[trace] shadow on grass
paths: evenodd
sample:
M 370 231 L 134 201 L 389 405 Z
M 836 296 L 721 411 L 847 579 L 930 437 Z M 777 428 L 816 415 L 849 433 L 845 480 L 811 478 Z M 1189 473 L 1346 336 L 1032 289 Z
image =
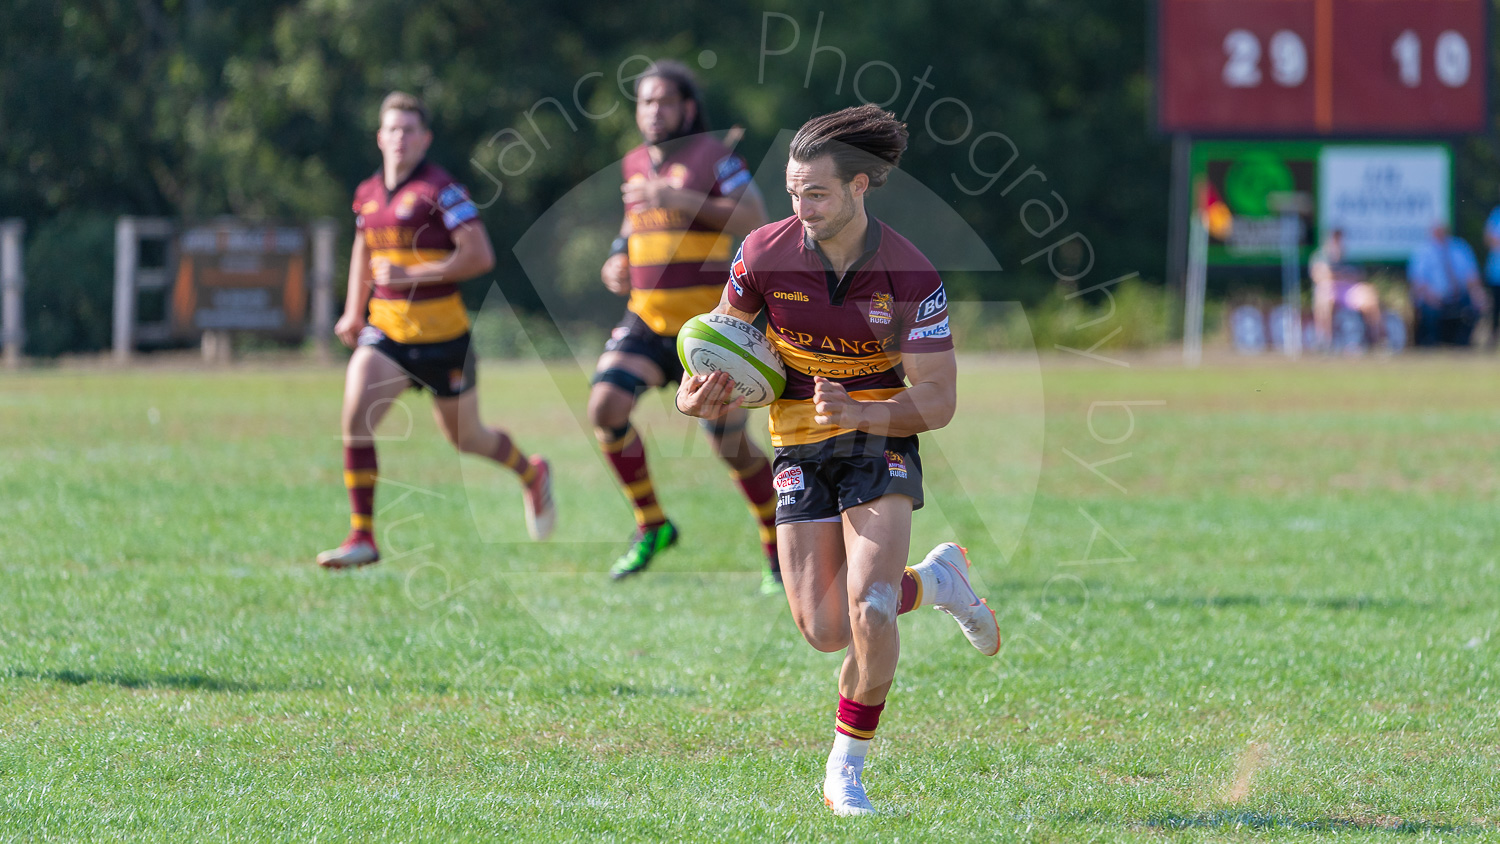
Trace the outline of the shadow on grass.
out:
M 1463 827 L 1419 821 L 1405 821 L 1398 818 L 1364 820 L 1333 818 L 1304 819 L 1283 815 L 1225 810 L 1194 815 L 1167 815 L 1147 820 L 1144 826 L 1167 830 L 1200 829 L 1225 830 L 1283 830 L 1329 832 L 1382 832 L 1402 834 L 1442 833 L 1447 834 L 1471 834 L 1487 831 L 1477 826 Z
M 1179 596 L 1149 598 L 1157 608 L 1172 607 L 1206 608 L 1215 607 L 1280 607 L 1335 610 L 1341 611 L 1431 609 L 1436 606 L 1430 602 L 1363 596 L 1300 597 L 1296 595 L 1243 595 L 1219 595 L 1195 597 Z
M 165 674 L 145 676 L 121 673 L 99 672 L 84 672 L 68 670 L 38 671 L 12 668 L 4 671 L 4 676 L 13 679 L 26 679 L 57 682 L 78 686 L 97 683 L 132 689 L 161 688 L 194 691 L 250 692 L 267 690 L 256 685 L 232 680 L 225 680 L 201 674 Z
M 72 670 L 36 670 L 12 667 L 0 672 L 0 679 L 30 680 L 80 686 L 97 683 L 127 689 L 167 689 L 187 691 L 243 693 L 272 692 L 341 692 L 349 684 L 343 681 L 314 680 L 307 683 L 268 684 L 224 679 L 203 674 L 137 674 L 121 672 L 88 672 Z M 637 685 L 601 679 L 597 681 L 572 682 L 558 687 L 557 695 L 604 699 L 617 698 L 689 698 L 703 695 L 702 691 L 696 688 L 671 685 Z M 481 693 L 509 687 L 501 685 L 413 681 L 409 683 L 356 684 L 351 687 L 362 690 L 377 689 L 387 692 L 401 688 L 414 693 L 445 695 L 461 691 Z

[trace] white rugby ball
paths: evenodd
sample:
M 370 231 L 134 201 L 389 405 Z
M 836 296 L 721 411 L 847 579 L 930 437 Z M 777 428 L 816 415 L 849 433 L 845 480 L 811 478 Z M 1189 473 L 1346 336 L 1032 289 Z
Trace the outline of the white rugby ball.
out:
M 705 375 L 719 371 L 726 372 L 735 383 L 735 392 L 744 398 L 743 407 L 754 408 L 769 405 L 780 396 L 787 384 L 784 366 L 765 336 L 748 322 L 724 314 L 704 314 L 688 320 L 677 334 L 677 350 L 685 370 L 691 375 Z

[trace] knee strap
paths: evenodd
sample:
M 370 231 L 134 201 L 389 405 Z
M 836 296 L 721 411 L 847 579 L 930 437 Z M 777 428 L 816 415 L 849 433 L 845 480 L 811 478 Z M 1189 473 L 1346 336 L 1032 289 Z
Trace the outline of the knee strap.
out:
M 637 398 L 650 388 L 644 379 L 626 370 L 618 368 L 612 368 L 594 374 L 591 384 L 605 383 L 613 385 L 625 390 Z

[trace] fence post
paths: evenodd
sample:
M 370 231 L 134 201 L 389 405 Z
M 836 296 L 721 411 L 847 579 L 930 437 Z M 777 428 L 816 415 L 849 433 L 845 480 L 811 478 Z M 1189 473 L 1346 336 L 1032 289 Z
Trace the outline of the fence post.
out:
M 318 361 L 326 362 L 330 357 L 330 340 L 333 324 L 333 286 L 336 222 L 330 218 L 321 218 L 312 223 L 312 291 L 310 332 Z
M 136 297 L 135 277 L 139 255 L 139 244 L 135 217 L 123 216 L 117 220 L 116 233 L 113 316 L 113 358 L 118 363 L 128 363 L 133 352 Z
M 25 339 L 23 300 L 25 280 L 24 276 L 23 247 L 24 221 L 17 219 L 8 219 L 0 223 L 0 335 L 3 339 L 4 366 L 9 369 L 19 368 Z

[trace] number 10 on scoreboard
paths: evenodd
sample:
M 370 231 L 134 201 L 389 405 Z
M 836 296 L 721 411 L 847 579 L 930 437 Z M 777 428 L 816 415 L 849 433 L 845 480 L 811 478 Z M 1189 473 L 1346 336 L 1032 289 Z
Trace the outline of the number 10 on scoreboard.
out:
M 1158 0 L 1156 36 L 1158 124 L 1163 131 L 1198 135 L 1405 136 L 1482 132 L 1486 130 L 1489 41 L 1488 3 L 1483 0 Z

